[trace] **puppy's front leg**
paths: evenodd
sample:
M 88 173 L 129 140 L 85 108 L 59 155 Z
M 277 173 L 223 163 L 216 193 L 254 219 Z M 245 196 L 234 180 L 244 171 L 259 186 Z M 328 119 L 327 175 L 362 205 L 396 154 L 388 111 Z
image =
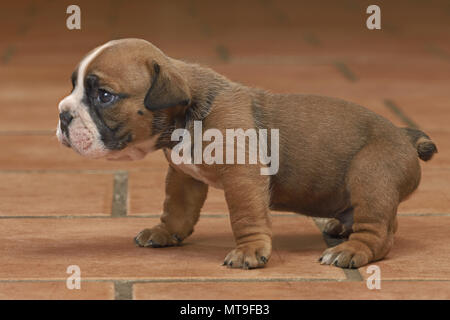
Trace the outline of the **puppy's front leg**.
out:
M 270 257 L 272 248 L 271 239 L 271 224 L 269 210 L 269 177 L 260 175 L 258 166 L 247 165 L 249 166 L 236 166 L 224 168 L 224 173 L 222 176 L 226 200 L 229 208 L 231 224 L 236 243 L 236 248 L 227 255 L 223 264 L 233 268 L 242 268 L 247 269 L 261 267 L 265 265 Z
M 198 220 L 200 212 L 206 198 L 208 189 L 207 185 L 169 166 L 169 169 L 166 178 L 166 196 L 164 204 L 164 210 L 161 219 L 161 223 L 152 228 L 143 230 L 136 236 L 135 241 L 138 246 L 147 247 L 161 247 L 177 245 L 192 233 L 194 226 Z

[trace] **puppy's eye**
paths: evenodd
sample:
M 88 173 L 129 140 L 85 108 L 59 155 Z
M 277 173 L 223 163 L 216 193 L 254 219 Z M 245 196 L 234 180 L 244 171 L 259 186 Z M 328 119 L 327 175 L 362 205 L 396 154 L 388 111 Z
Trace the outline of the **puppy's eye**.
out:
M 97 98 L 100 104 L 104 105 L 108 105 L 114 102 L 116 96 L 113 94 L 105 90 L 101 89 L 99 89 L 98 92 L 98 96 Z

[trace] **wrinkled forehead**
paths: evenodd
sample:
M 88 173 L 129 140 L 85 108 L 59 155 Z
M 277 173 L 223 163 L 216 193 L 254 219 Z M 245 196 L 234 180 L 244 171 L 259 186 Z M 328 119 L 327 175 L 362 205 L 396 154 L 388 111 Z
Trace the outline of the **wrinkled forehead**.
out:
M 110 89 L 118 92 L 123 91 L 140 91 L 148 88 L 150 80 L 147 62 L 152 59 L 152 55 L 157 55 L 158 52 L 153 53 L 148 50 L 148 45 L 142 42 L 124 41 L 112 41 L 91 51 L 80 63 L 76 71 L 76 78 L 84 83 L 87 76 L 92 75 L 97 76 L 100 85 L 109 87 Z

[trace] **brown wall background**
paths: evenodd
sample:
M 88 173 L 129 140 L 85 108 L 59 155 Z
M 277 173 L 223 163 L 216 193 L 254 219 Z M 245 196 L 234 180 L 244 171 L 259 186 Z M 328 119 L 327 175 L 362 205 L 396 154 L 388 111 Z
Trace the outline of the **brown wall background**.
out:
M 15 1 L 3 2 L 0 14 L 0 131 L 53 131 L 57 117 L 56 104 L 70 89 L 69 76 L 78 62 L 88 50 L 113 38 L 133 37 L 146 38 L 171 56 L 208 65 L 232 79 L 249 85 L 262 87 L 277 92 L 308 92 L 338 96 L 364 104 L 375 109 L 381 98 L 392 98 L 399 94 L 417 91 L 418 86 L 435 82 L 439 85 L 449 84 L 448 67 L 450 60 L 450 1 L 362 1 L 354 0 L 332 1 L 284 1 L 262 0 L 234 1 L 204 1 L 200 0 L 180 1 Z M 66 6 L 77 3 L 82 9 L 82 29 L 71 31 L 66 29 Z M 368 4 L 378 4 L 381 8 L 382 30 L 368 30 L 364 24 L 368 16 L 365 12 Z M 401 80 L 413 78 L 419 82 L 409 87 L 399 86 Z

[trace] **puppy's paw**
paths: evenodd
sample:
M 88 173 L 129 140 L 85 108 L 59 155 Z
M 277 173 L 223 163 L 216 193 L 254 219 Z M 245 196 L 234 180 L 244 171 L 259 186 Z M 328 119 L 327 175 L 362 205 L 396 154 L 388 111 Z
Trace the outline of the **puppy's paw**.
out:
M 229 253 L 226 257 L 223 264 L 229 267 L 234 268 L 250 269 L 262 267 L 267 263 L 270 257 L 271 253 L 271 243 L 264 241 L 257 241 L 248 243 L 244 245 L 240 245 Z
M 134 239 L 137 246 L 142 247 L 151 247 L 155 248 L 171 246 L 180 245 L 181 239 L 176 235 L 171 235 L 165 228 L 160 226 L 155 227 L 150 229 L 145 229 L 138 234 Z
M 339 220 L 332 218 L 327 221 L 323 229 L 323 232 L 332 237 L 339 237 L 340 234 L 343 230 L 343 226 L 339 221 Z
M 367 264 L 371 260 L 371 256 L 369 248 L 364 244 L 358 241 L 353 240 L 349 240 L 338 245 L 334 247 L 326 249 L 323 253 L 319 260 L 320 264 L 332 265 L 343 268 L 358 268 L 362 266 Z
M 333 218 L 332 218 L 328 220 L 323 228 L 323 232 L 331 237 L 336 238 L 348 238 L 349 236 L 352 232 L 351 228 L 349 228 L 338 220 Z

